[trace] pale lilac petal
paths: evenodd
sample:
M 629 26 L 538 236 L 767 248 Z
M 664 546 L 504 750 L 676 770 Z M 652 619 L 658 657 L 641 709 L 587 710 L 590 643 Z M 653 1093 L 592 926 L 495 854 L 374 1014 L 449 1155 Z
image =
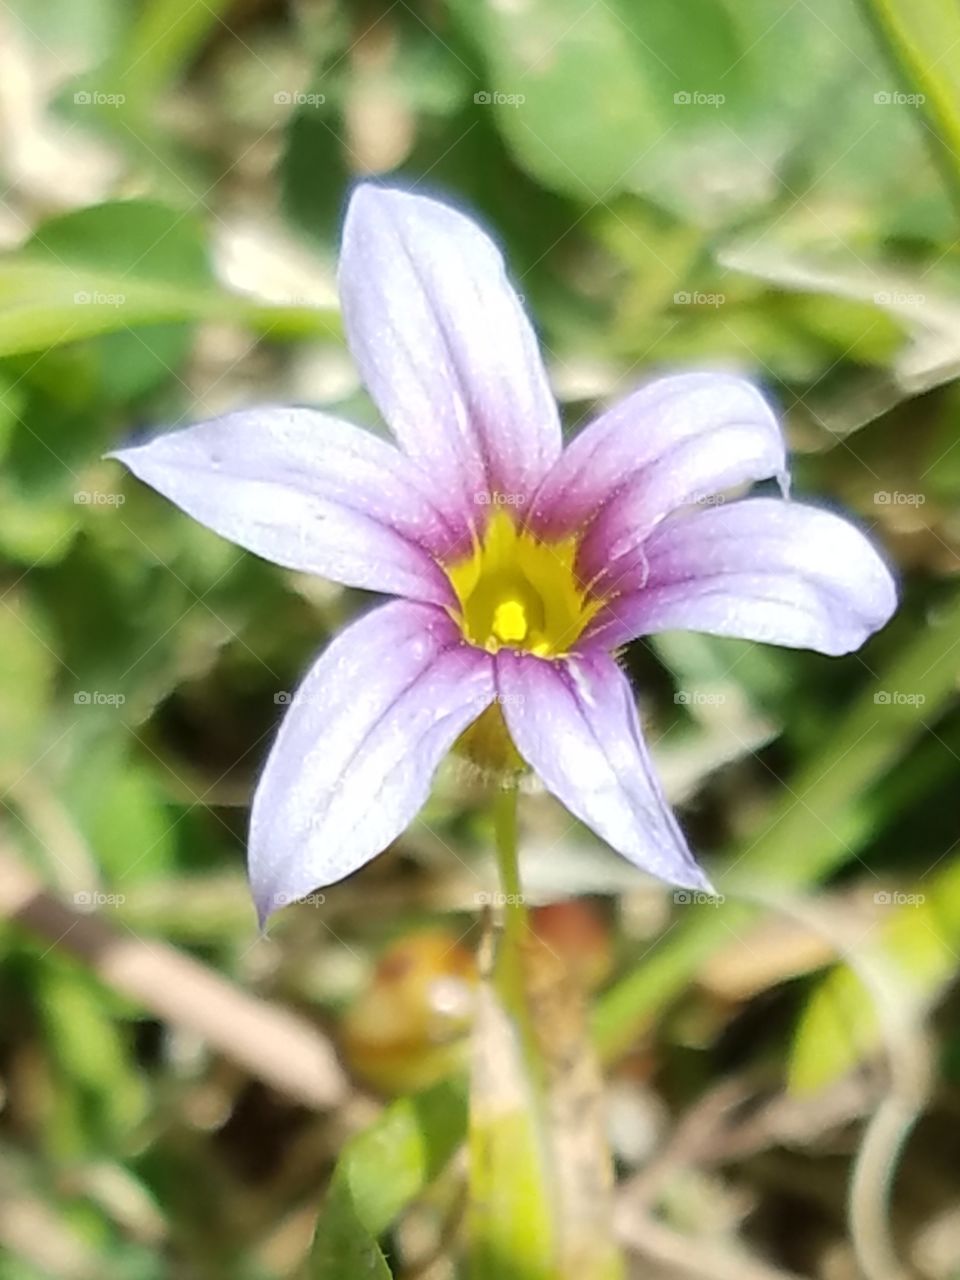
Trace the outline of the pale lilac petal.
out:
M 639 868 L 673 884 L 709 891 L 709 883 L 697 865 L 657 781 L 642 735 L 630 686 L 613 659 L 601 652 L 554 662 L 502 649 L 497 655 L 497 684 L 505 719 L 518 751 L 567 809 Z
M 585 529 L 579 560 L 580 575 L 590 582 L 622 556 L 635 548 L 658 522 L 677 508 L 742 484 L 776 476 L 786 485 L 787 462 L 783 437 L 773 413 L 755 387 L 739 378 L 717 372 L 668 376 L 640 389 L 600 416 L 570 443 L 536 496 L 529 523 L 543 536 L 555 537 Z
M 300 686 L 286 714 L 256 791 L 251 817 L 249 871 L 254 897 L 263 920 L 279 906 L 345 877 L 373 858 L 404 830 L 426 800 L 436 767 L 459 735 L 494 699 L 493 658 L 465 644 L 448 615 L 440 608 L 396 600 L 378 608 L 343 630 L 329 645 Z
M 646 584 L 614 599 L 591 627 L 593 641 L 610 648 L 633 636 L 673 629 L 694 630 L 840 655 L 857 649 L 890 618 L 897 604 L 895 584 L 887 567 L 867 537 L 852 523 L 828 511 L 794 502 L 768 498 L 756 498 L 679 514 L 655 528 L 644 546 Z
M 315 573 L 344 584 L 439 603 L 451 601 L 449 583 L 433 557 L 452 545 L 455 537 L 430 498 L 430 483 L 415 464 L 388 443 L 345 422 L 306 409 L 266 408 L 236 413 L 157 437 L 145 445 L 122 449 L 111 455 L 198 521 L 237 544 L 286 568 Z
M 490 239 L 469 219 L 449 207 L 423 197 L 366 184 L 354 191 L 345 221 L 339 276 L 343 317 L 349 344 L 366 386 L 405 450 L 435 476 L 437 495 L 460 520 L 471 524 L 494 492 L 511 496 L 513 509 L 521 510 L 560 452 L 561 434 L 555 402 L 547 382 L 534 332 L 506 275 L 502 255 Z

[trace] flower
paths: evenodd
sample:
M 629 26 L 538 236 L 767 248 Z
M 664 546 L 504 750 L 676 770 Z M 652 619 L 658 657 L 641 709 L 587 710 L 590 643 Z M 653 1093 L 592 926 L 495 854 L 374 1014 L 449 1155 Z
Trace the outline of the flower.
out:
M 298 408 L 267 408 L 230 414 L 115 453 L 139 477 L 217 533 L 278 564 L 397 597 L 356 620 L 331 642 L 307 675 L 288 710 L 256 791 L 251 819 L 248 868 L 262 919 L 280 904 L 349 875 L 386 847 L 419 812 L 441 759 L 473 722 L 494 705 L 520 755 L 568 810 L 639 868 L 683 887 L 708 888 L 658 784 L 642 735 L 630 686 L 611 652 L 632 637 L 680 627 L 840 655 L 856 649 L 891 616 L 897 599 L 890 574 L 871 544 L 853 525 L 833 514 L 786 499 L 786 449 L 777 421 L 756 388 L 720 372 L 671 375 L 640 388 L 586 427 L 566 448 L 534 334 L 495 246 L 469 218 L 437 201 L 369 184 L 356 188 L 346 215 L 338 276 L 349 349 L 398 446 L 326 414 Z M 714 495 L 777 476 L 783 495 L 709 504 Z

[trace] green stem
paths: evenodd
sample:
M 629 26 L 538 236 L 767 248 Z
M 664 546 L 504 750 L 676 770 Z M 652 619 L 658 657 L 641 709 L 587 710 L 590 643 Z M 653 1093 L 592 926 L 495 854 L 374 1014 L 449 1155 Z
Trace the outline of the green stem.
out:
M 517 788 L 509 785 L 495 794 L 492 808 L 503 922 L 496 958 L 494 1000 L 500 1007 L 476 1041 L 471 1101 L 472 1280 L 623 1280 L 621 1258 L 610 1240 L 605 1215 L 609 1178 L 604 1156 L 604 1136 L 595 1123 L 601 1108 L 590 1105 L 594 1090 L 599 1099 L 600 1084 L 582 1028 L 579 997 L 531 933 L 518 865 Z M 568 1156 L 578 1152 L 573 1175 Z
M 530 1056 L 532 1031 L 524 984 L 523 948 L 529 926 L 519 870 L 517 827 L 517 807 L 518 793 L 514 784 L 500 787 L 495 797 L 493 807 L 495 845 L 502 900 L 504 929 L 497 956 L 497 975 L 501 998 L 520 1029 L 527 1051 L 528 1061 Z
M 519 870 L 517 827 L 517 788 L 511 784 L 500 788 L 494 801 L 494 824 L 497 860 L 502 893 L 505 899 L 505 931 L 516 943 L 527 930 L 527 914 L 523 898 Z
M 534 1033 L 534 1023 L 527 992 L 528 924 L 518 865 L 516 786 L 498 788 L 491 802 L 503 926 L 498 935 L 492 986 L 485 980 L 479 996 L 471 1065 L 470 1122 L 470 1280 L 560 1280 L 555 1266 L 557 1228 L 555 1223 L 542 1091 L 544 1073 Z

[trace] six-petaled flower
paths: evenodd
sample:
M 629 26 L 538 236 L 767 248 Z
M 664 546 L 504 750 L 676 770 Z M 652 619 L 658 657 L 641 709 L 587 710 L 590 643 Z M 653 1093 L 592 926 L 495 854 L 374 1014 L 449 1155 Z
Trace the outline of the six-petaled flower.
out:
M 707 885 L 662 794 L 644 743 L 630 687 L 612 653 L 633 637 L 681 627 L 841 655 L 857 648 L 891 616 L 897 598 L 890 574 L 871 544 L 852 524 L 824 510 L 772 496 L 709 504 L 711 497 L 773 476 L 786 485 L 785 445 L 776 418 L 751 384 L 723 373 L 693 373 L 662 378 L 628 396 L 580 432 L 566 448 L 534 334 L 492 242 L 467 218 L 442 203 L 367 184 L 356 189 L 347 212 L 339 271 L 343 315 L 350 351 L 398 446 L 323 413 L 283 407 L 235 413 L 116 453 L 134 473 L 217 533 L 281 565 L 398 597 L 356 620 L 331 642 L 306 677 L 288 710 L 256 792 L 251 819 L 250 874 L 259 913 L 349 875 L 383 849 L 415 818 L 443 756 L 480 717 L 502 716 L 515 750 L 572 813 L 640 868 L 684 887 Z

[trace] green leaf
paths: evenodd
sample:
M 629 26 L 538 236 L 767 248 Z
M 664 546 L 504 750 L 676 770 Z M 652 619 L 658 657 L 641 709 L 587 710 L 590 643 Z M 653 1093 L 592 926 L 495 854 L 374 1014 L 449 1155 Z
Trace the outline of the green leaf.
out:
M 161 281 L 203 283 L 211 279 L 202 224 L 195 218 L 157 202 L 144 200 L 126 200 L 95 205 L 48 220 L 39 227 L 25 248 L 31 254 L 48 262 L 96 268 Z
M 60 1088 L 77 1096 L 77 1113 L 82 1113 L 85 1128 L 112 1147 L 129 1140 L 130 1132 L 143 1118 L 147 1103 L 147 1088 L 134 1063 L 123 1024 L 118 1024 L 115 1011 L 100 985 L 78 965 L 58 957 L 46 956 L 35 972 L 43 1019 L 62 1079 Z M 76 1140 L 71 1134 L 68 1143 Z
M 374 1237 L 362 1221 L 350 1196 L 334 1183 L 329 1193 L 322 1221 L 323 1231 L 318 1231 L 312 1251 L 308 1275 L 317 1280 L 347 1276 L 369 1277 L 373 1280 L 391 1280 L 392 1275 L 383 1253 Z
M 100 80 L 111 85 L 115 76 L 123 93 L 140 105 L 155 95 L 158 89 L 180 72 L 194 50 L 201 44 L 211 29 L 218 26 L 219 14 L 229 8 L 229 0 L 149 0 L 141 8 L 125 39 Z
M 911 337 L 909 343 L 901 341 L 885 354 L 890 367 L 886 394 L 879 400 L 875 413 L 883 412 L 897 402 L 956 378 L 960 367 L 960 282 L 953 262 L 935 261 L 922 269 L 884 260 L 870 251 L 858 251 L 842 246 L 803 248 L 783 238 L 783 227 L 774 235 L 732 242 L 719 251 L 720 264 L 765 281 L 781 290 L 797 291 L 812 299 L 817 296 L 833 300 L 832 316 L 837 314 L 837 301 L 862 309 L 861 334 L 841 344 L 846 355 L 872 336 L 888 347 L 887 336 L 891 322 Z M 848 385 L 839 411 L 849 413 L 851 398 Z M 878 320 L 871 322 L 868 307 L 874 309 Z
M 868 938 L 861 949 L 865 962 L 876 975 L 877 990 L 865 985 L 855 967 L 846 965 L 836 968 L 820 983 L 808 1001 L 797 1027 L 788 1065 L 788 1087 L 796 1093 L 809 1093 L 826 1087 L 877 1051 L 882 1037 L 882 1006 L 917 1012 L 929 1005 L 954 973 L 960 937 L 960 864 L 955 863 L 934 879 L 904 893 L 884 891 L 875 895 L 878 905 L 891 913 L 880 925 L 878 939 Z
M 260 328 L 280 325 L 293 331 L 330 331 L 331 319 L 327 313 L 300 308 L 272 308 L 222 290 L 211 280 L 200 224 L 172 208 L 149 201 L 120 201 L 87 208 L 44 223 L 23 250 L 0 257 L 0 356 L 35 351 L 94 336 L 131 330 L 140 326 L 218 318 L 248 322 Z M 166 360 L 169 352 L 158 346 L 157 359 Z M 144 339 L 132 338 L 132 342 L 149 345 Z
M 175 867 L 175 834 L 159 783 L 151 769 L 131 755 L 129 738 L 119 742 L 115 738 L 104 741 L 93 740 L 77 753 L 70 775 L 62 784 L 64 795 L 76 819 L 81 833 L 93 851 L 108 882 L 125 888 L 146 881 L 159 881 Z
M 757 917 L 756 888 L 759 883 L 793 890 L 817 884 L 860 848 L 873 828 L 865 793 L 887 774 L 955 692 L 956 674 L 955 646 L 960 640 L 960 596 L 943 607 L 935 621 L 887 663 L 835 725 L 823 751 L 814 755 L 791 782 L 783 798 L 768 817 L 761 835 L 727 861 L 727 871 L 710 872 L 728 898 L 722 907 L 686 907 L 683 918 L 656 947 L 646 953 L 642 965 L 615 984 L 600 1001 L 595 1012 L 594 1031 L 601 1054 L 613 1058 L 628 1047 L 662 1009 L 680 993 L 720 944 Z M 875 695 L 882 690 L 908 691 L 916 697 L 908 703 L 879 706 Z
M 14 769 L 18 773 L 31 762 L 43 728 L 57 662 L 53 637 L 45 620 L 34 608 L 28 598 L 20 593 L 8 592 L 0 608 L 0 653 L 4 654 L 0 668 L 0 722 L 4 726 L 0 735 L 0 774 Z
M 39 564 L 54 562 L 66 554 L 77 525 L 77 511 L 72 501 L 72 490 L 76 480 L 69 466 L 74 460 L 56 437 L 56 429 L 48 432 L 49 421 L 37 408 L 36 402 L 28 399 L 23 385 L 8 389 L 0 383 L 0 453 L 4 462 L 0 472 L 0 549 L 9 559 L 33 567 Z M 83 439 L 74 416 L 60 409 L 58 424 L 65 424 L 74 435 L 74 446 Z
M 862 203 L 864 190 L 897 206 L 905 202 L 901 177 L 905 157 L 912 165 L 911 199 L 931 176 L 916 164 L 917 118 L 912 106 L 875 103 L 878 55 L 871 49 L 857 8 L 847 0 L 816 0 L 787 12 L 773 0 L 691 0 L 679 24 L 673 0 L 612 0 L 586 8 L 573 0 L 529 0 L 521 5 L 461 0 L 453 7 L 486 62 L 476 111 L 490 113 L 519 164 L 546 187 L 591 203 L 606 202 L 622 192 L 637 192 L 697 225 L 723 224 L 750 210 L 794 198 L 806 202 L 815 186 L 824 199 L 835 187 Z M 806 67 L 802 81 L 781 72 L 796 61 Z
M 111 202 L 82 209 L 48 221 L 39 228 L 25 249 L 53 263 L 97 269 L 163 285 L 180 287 L 189 292 L 214 286 L 207 254 L 205 231 L 199 220 L 153 200 Z M 126 317 L 126 289 L 119 283 L 112 292 L 78 291 L 75 309 L 115 307 L 125 326 L 115 333 L 104 333 L 98 340 L 100 379 L 113 398 L 129 400 L 176 371 L 188 354 L 193 328 L 188 323 L 154 324 L 142 333 L 136 331 L 137 321 Z
M 928 123 L 924 136 L 956 202 L 960 202 L 960 71 L 950 52 L 960 41 L 960 7 L 942 0 L 859 0 L 862 8 L 899 74 L 908 96 L 912 96 Z
M 652 88 L 638 73 L 630 36 L 619 16 L 604 2 L 585 9 L 580 0 L 535 0 L 518 6 L 460 0 L 453 6 L 485 56 L 489 84 L 482 87 L 476 110 L 496 112 L 497 124 L 520 163 L 543 183 L 557 190 L 592 202 L 626 185 L 639 156 L 659 139 L 664 129 L 661 107 Z
M 312 1280 L 342 1280 L 346 1276 L 371 1275 L 377 1280 L 390 1274 L 376 1240 L 439 1173 L 462 1142 L 466 1127 L 466 1102 L 462 1084 L 446 1082 L 422 1093 L 393 1103 L 370 1128 L 350 1141 L 339 1158 L 317 1226 L 308 1272 Z
M 69 50 L 73 64 L 88 65 L 90 61 L 102 56 L 102 50 L 113 45 L 125 25 L 124 0 L 46 0 L 39 5 L 33 0 L 9 0 L 5 7 L 16 25 L 17 34 L 48 54 L 54 51 Z

